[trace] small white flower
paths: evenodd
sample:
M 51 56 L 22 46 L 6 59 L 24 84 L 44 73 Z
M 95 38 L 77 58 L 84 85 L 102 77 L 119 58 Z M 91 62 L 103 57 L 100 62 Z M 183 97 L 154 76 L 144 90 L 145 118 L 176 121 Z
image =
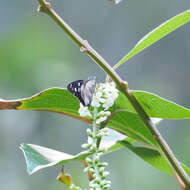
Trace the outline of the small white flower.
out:
M 115 83 L 111 82 L 113 83 L 106 83 L 101 85 L 102 91 L 103 91 L 104 101 L 102 101 L 103 105 L 103 106 L 106 110 L 114 104 L 115 99 L 117 99 L 118 95 L 118 91 L 115 86 Z
M 107 100 L 106 98 L 105 104 L 104 102 L 103 106 L 106 110 L 109 109 L 112 105 L 113 107 L 114 101 L 114 100 L 110 98 L 108 98 Z
M 104 184 L 104 189 L 110 189 L 111 187 L 111 185 L 110 184 L 106 184 L 105 186 Z
M 83 168 L 85 169 L 83 170 L 85 173 L 89 171 L 89 167 L 85 167 L 87 168 Z
M 109 175 L 109 172 L 108 171 L 104 171 L 103 174 L 104 178 L 105 177 Z
M 102 172 L 106 171 L 105 170 L 105 167 L 100 167 L 99 171 Z
M 103 93 L 106 95 L 110 93 L 111 93 L 112 89 L 113 88 L 109 85 L 107 85 L 107 87 L 103 89 Z M 114 87 L 113 90 L 115 90 Z
M 102 97 L 102 92 L 97 89 L 98 91 L 94 94 L 91 104 L 91 106 L 96 107 L 100 107 L 100 102 L 104 101 L 104 99 L 100 97 Z
M 89 148 L 89 144 L 85 144 L 87 143 L 81 145 L 81 147 L 85 149 Z
M 95 189 L 96 189 L 100 186 L 98 184 L 94 183 L 90 185 L 92 186 L 91 187 Z
M 92 116 L 88 108 L 88 107 L 83 106 L 80 102 L 80 107 L 78 113 L 79 111 L 80 116 L 84 117 L 87 116 L 92 117 Z
M 107 90 L 106 89 L 105 96 L 104 94 L 105 98 L 109 99 L 107 98 L 111 98 L 114 102 L 115 100 L 118 96 L 118 91 L 116 90 L 111 91 Z
M 94 98 L 93 99 L 91 103 L 91 106 L 96 107 L 100 107 L 100 103 L 98 99 Z
M 107 119 L 107 116 L 102 116 L 104 117 L 100 117 L 100 118 L 96 120 L 96 124 L 99 124 Z
M 100 111 L 97 116 L 99 117 L 100 116 L 108 116 L 112 113 L 109 111 Z
M 87 157 L 85 160 L 86 162 L 91 163 L 92 163 L 92 162 L 91 158 Z
M 91 145 L 93 144 L 93 140 L 90 136 L 88 139 L 88 144 Z
M 100 98 L 102 96 L 102 92 L 98 90 L 95 95 L 96 97 Z
M 105 88 L 106 84 L 104 83 L 100 83 L 98 87 L 99 90 L 101 91 Z

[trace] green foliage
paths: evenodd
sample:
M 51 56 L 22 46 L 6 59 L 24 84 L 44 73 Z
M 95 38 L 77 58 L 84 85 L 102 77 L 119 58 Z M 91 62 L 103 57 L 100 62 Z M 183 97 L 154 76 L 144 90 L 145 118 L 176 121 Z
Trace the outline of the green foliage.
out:
M 135 55 L 151 45 L 170 33 L 180 27 L 186 23 L 190 21 L 190 10 L 188 10 L 184 12 L 178 15 L 177 15 L 163 23 L 159 26 L 153 30 L 141 39 L 130 52 L 119 61 L 114 67 L 115 69 L 117 68 L 125 62 L 127 61 Z
M 111 109 L 113 114 L 112 118 L 108 122 L 107 126 L 124 134 L 132 138 L 130 142 L 128 140 L 119 142 L 112 147 L 110 147 L 109 151 L 116 150 L 120 148 L 126 147 L 131 150 L 144 160 L 156 168 L 168 174 L 172 174 L 168 168 L 168 164 L 162 155 L 157 151 L 160 148 L 150 132 L 146 127 L 134 110 L 127 99 L 120 93 L 120 94 L 115 104 Z M 66 89 L 56 88 L 52 88 L 44 91 L 29 98 L 19 100 L 15 101 L 4 101 L 0 102 L 0 106 L 2 109 L 4 104 L 12 104 L 12 102 L 15 102 L 14 106 L 12 106 L 12 110 L 17 105 L 16 109 L 23 110 L 46 110 L 65 114 L 76 118 L 88 123 L 92 122 L 86 118 L 79 116 L 78 111 L 79 107 L 79 103 L 78 99 L 69 93 Z M 63 153 L 35 145 L 30 145 L 24 144 L 20 146 L 25 155 L 27 166 L 27 170 L 30 174 L 42 168 L 51 166 L 60 165 L 75 160 L 80 160 L 86 157 L 87 154 L 81 153 L 75 156 Z M 155 117 L 174 119 L 182 119 L 190 117 L 190 110 L 153 94 L 147 92 L 139 91 L 132 91 L 135 96 L 142 106 L 150 116 Z M 130 143 L 136 140 L 153 148 L 153 149 L 148 148 L 144 147 L 135 147 Z
M 27 170 L 29 174 L 32 174 L 36 172 L 41 169 L 53 166 L 60 166 L 69 162 L 85 160 L 84 159 L 88 156 L 93 153 L 91 152 L 82 152 L 74 156 L 72 155 L 57 151 L 47 148 L 40 146 L 29 144 L 22 144 L 20 148 L 23 152 L 25 156 L 27 166 Z M 145 147 L 141 147 L 133 145 L 135 141 L 129 137 L 123 140 L 119 141 L 118 141 L 113 145 L 108 148 L 108 152 L 106 152 L 106 154 L 118 150 L 122 148 L 127 148 L 133 152 L 142 159 L 149 164 L 155 168 L 166 174 L 170 175 L 174 175 L 168 163 L 165 158 L 161 155 L 159 151 L 149 148 Z M 190 170 L 186 165 L 182 164 L 183 168 L 185 169 L 188 174 L 190 174 Z
M 0 109 L 7 109 L 7 106 L 9 109 L 28 110 L 43 110 L 61 113 L 75 117 L 79 119 L 83 119 L 78 113 L 79 106 L 79 102 L 77 98 L 71 94 L 65 89 L 59 88 L 52 88 L 43 91 L 31 97 L 23 99 L 10 101 L 2 100 L 0 102 Z M 132 92 L 136 98 L 145 110 L 150 117 L 160 118 L 165 119 L 185 119 L 190 118 L 190 110 L 173 102 L 169 101 L 149 92 L 141 91 L 136 91 L 132 91 Z M 129 101 L 124 96 L 121 92 L 115 104 L 111 109 L 112 112 L 116 111 L 121 112 L 123 111 L 127 112 L 136 113 L 134 109 L 131 105 Z
M 158 96 L 148 92 L 138 91 L 133 91 L 133 93 L 136 98 L 147 113 L 150 117 L 160 118 L 165 119 L 186 119 L 190 118 L 190 110 L 175 103 L 162 98 Z
M 108 121 L 107 127 L 111 128 L 136 140 L 144 144 L 151 146 L 158 146 L 152 135 L 148 129 L 146 127 L 140 118 L 137 114 L 123 111 L 122 112 L 118 112 L 113 115 L 112 119 Z
M 168 163 L 164 157 L 156 150 L 150 148 L 144 147 L 133 146 L 133 145 L 126 140 L 118 142 L 120 143 L 125 147 L 132 151 L 133 152 L 138 156 L 144 160 L 146 162 L 150 164 L 150 165 L 163 172 L 170 175 L 173 175 L 172 171 Z
M 32 174 L 37 171 L 43 168 L 46 168 L 52 166 L 57 166 L 65 164 L 72 161 L 80 161 L 87 157 L 90 153 L 85 152 L 81 152 L 80 154 L 74 156 L 72 155 L 61 152 L 51 149 L 36 145 L 30 144 L 21 144 L 21 146 L 20 147 L 24 154 L 27 166 L 27 172 L 30 174 Z
M 43 110 L 52 111 L 60 113 L 70 114 L 74 116 L 78 116 L 79 102 L 76 97 L 75 97 L 65 89 L 57 88 L 51 88 L 53 89 L 48 89 L 35 95 L 32 97 L 25 99 L 21 100 L 21 105 L 17 107 L 17 109 L 26 110 Z
M 127 148 L 133 152 L 147 163 L 166 174 L 173 175 L 172 170 L 162 152 L 156 138 L 152 134 L 145 124 L 137 113 L 128 99 L 119 91 L 119 96 L 114 105 L 109 110 L 112 114 L 104 124 L 108 127 L 128 136 L 127 138 L 121 141 L 117 141 L 114 145 L 108 148 L 108 153 L 123 148 Z M 88 118 L 80 116 L 78 112 L 80 105 L 78 99 L 69 93 L 66 89 L 58 88 L 50 88 L 31 97 L 23 99 L 10 101 L 0 100 L 0 109 L 34 110 L 41 110 L 55 112 L 67 115 L 80 120 L 84 122 L 92 124 L 92 121 Z M 28 174 L 31 174 L 43 168 L 62 165 L 74 161 L 82 161 L 89 155 L 95 153 L 92 151 L 86 152 L 82 152 L 74 156 L 66 153 L 60 152 L 47 148 L 30 144 L 22 144 L 20 148 L 23 152 L 26 160 Z M 140 104 L 149 117 L 165 119 L 186 119 L 190 118 L 190 110 L 177 104 L 150 93 L 141 91 L 131 91 L 134 96 Z M 122 59 L 114 66 L 116 68 L 149 46 L 186 23 L 190 21 L 190 10 L 188 10 L 172 18 L 156 28 L 139 41 L 133 49 Z M 109 69 L 103 61 L 91 50 L 90 46 L 83 44 L 83 40 L 77 34 L 70 32 L 70 28 L 68 29 L 66 24 L 62 24 L 65 23 L 53 14 L 49 8 L 49 4 L 45 4 L 45 1 L 38 0 L 41 5 L 41 11 L 45 12 L 53 18 L 79 46 L 86 48 L 87 52 L 101 67 L 105 71 L 113 78 L 121 91 L 124 84 L 118 85 L 120 81 L 113 71 Z M 188 174 L 190 174 L 190 169 L 182 163 L 183 167 Z M 141 142 L 143 146 L 136 146 L 132 143 L 136 141 Z M 63 181 L 65 184 L 65 176 L 62 172 Z M 97 156 L 100 150 L 99 150 L 97 145 Z
M 66 89 L 56 88 L 51 88 L 53 89 L 48 89 L 33 96 L 25 99 L 10 101 L 0 101 L 0 109 L 6 109 L 9 104 L 9 109 L 28 110 L 45 110 L 65 114 L 88 123 L 92 122 L 87 118 L 80 116 L 78 112 L 79 106 L 79 102 L 77 98 L 70 93 Z M 108 122 L 107 126 L 141 142 L 144 144 L 157 147 L 157 143 L 150 132 L 144 124 L 138 115 L 137 115 L 127 99 L 120 92 L 120 94 L 114 106 L 110 110 L 113 114 L 112 118 Z M 184 107 L 178 105 L 153 94 L 147 92 L 139 91 L 132 91 L 132 92 L 150 117 L 173 119 L 179 119 L 190 118 L 190 110 Z

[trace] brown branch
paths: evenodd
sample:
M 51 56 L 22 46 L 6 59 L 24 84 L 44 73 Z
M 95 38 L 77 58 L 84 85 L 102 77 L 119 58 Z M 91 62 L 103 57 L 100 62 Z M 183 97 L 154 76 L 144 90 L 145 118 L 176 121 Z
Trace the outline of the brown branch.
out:
M 180 177 L 186 186 L 190 189 L 190 179 L 186 172 L 183 169 L 168 145 L 154 125 L 147 114 L 133 95 L 129 90 L 128 92 L 128 83 L 125 81 L 121 79 L 121 78 L 116 72 L 106 61 L 101 55 L 96 52 L 88 42 L 80 37 L 64 20 L 60 18 L 57 14 L 45 0 L 38 0 L 39 4 L 40 4 L 39 11 L 43 12 L 49 15 L 73 40 L 76 44 L 78 44 L 80 48 L 84 48 L 86 53 L 105 71 L 105 73 L 109 75 L 116 84 L 118 89 L 126 96 L 133 106 L 141 118 L 144 123 L 151 132 L 153 136 L 160 146 L 162 152 L 165 156 L 170 164 L 176 172 Z

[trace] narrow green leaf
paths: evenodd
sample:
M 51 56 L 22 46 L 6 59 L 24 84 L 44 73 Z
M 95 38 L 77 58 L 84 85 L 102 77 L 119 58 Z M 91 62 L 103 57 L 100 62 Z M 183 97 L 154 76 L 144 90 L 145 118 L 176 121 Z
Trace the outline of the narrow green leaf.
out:
M 186 119 L 190 118 L 190 110 L 182 106 L 178 105 L 175 103 L 162 98 L 154 94 L 142 91 L 132 91 L 133 94 L 144 109 L 150 117 L 153 117 L 165 119 Z
M 21 146 L 20 147 L 24 154 L 27 166 L 27 172 L 30 174 L 32 174 L 39 170 L 43 168 L 46 168 L 52 166 L 57 166 L 65 164 L 72 161 L 80 161 L 87 157 L 89 154 L 90 153 L 83 152 L 75 156 L 61 152 L 51 149 L 36 145 L 30 144 L 21 144 Z
M 114 69 L 116 69 L 125 62 L 131 58 L 135 55 L 151 45 L 178 28 L 190 21 L 190 10 L 186 10 L 188 11 L 182 12 L 183 13 L 177 15 L 163 23 L 142 38 L 129 53 L 120 60 L 114 67 Z

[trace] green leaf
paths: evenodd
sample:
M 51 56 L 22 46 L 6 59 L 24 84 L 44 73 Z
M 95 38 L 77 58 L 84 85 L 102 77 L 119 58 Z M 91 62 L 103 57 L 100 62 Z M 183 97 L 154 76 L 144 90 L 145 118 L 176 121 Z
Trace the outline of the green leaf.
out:
M 26 110 L 44 110 L 56 112 L 65 114 L 81 120 L 88 123 L 92 122 L 86 118 L 82 117 L 78 114 L 79 104 L 78 99 L 65 89 L 57 88 L 51 88 L 53 89 L 48 89 L 31 97 L 14 101 L 0 101 L 0 108 L 5 109 L 9 106 L 9 109 Z M 109 127 L 131 137 L 145 144 L 151 145 L 155 145 L 156 143 L 148 129 L 146 128 L 141 120 L 137 114 L 128 112 L 119 112 L 115 114 L 112 119 L 108 124 L 108 128 Z M 133 111 L 134 110 L 126 98 L 120 93 L 120 94 L 115 106 L 113 108 L 112 111 L 114 111 L 113 109 L 122 109 L 127 110 L 127 108 Z
M 160 97 L 152 93 L 147 92 L 143 91 L 131 90 L 132 94 L 133 94 L 144 109 L 150 117 L 154 118 L 171 119 L 186 119 L 190 118 L 190 109 L 186 108 L 175 103 Z M 119 97 L 117 98 L 114 106 L 112 109 L 112 111 L 117 110 L 125 110 L 129 112 L 136 113 L 136 112 L 131 104 L 122 93 L 119 93 Z
M 166 174 L 173 175 L 172 171 L 168 163 L 162 155 L 156 150 L 144 147 L 133 146 L 131 143 L 125 140 L 118 142 L 129 149 L 146 162 L 150 164 L 150 165 Z
M 0 109 L 6 109 L 29 110 L 42 110 L 55 112 L 64 114 L 70 116 L 88 123 L 92 122 L 87 118 L 81 117 L 78 113 L 78 111 L 80 104 L 78 99 L 65 89 L 59 88 L 52 88 L 43 91 L 28 98 L 9 101 L 10 100 L 4 100 L 0 99 Z M 142 91 L 136 91 L 131 91 L 142 106 L 150 117 L 160 118 L 167 119 L 183 119 L 190 118 L 190 110 L 184 107 L 177 105 L 177 104 L 162 98 L 154 94 Z M 121 110 L 136 113 L 132 105 L 120 91 L 119 96 L 116 101 L 114 106 L 111 109 L 112 112 L 117 110 L 123 111 Z
M 76 97 L 71 94 L 68 90 L 60 88 L 50 88 L 52 89 L 47 89 L 30 97 L 22 99 L 14 100 L 11 101 L 5 100 L 0 99 L 0 109 L 7 109 L 28 110 L 39 110 L 50 111 L 64 114 L 75 118 L 83 121 L 87 123 L 91 123 L 91 121 L 86 118 L 82 117 L 78 114 L 78 110 L 80 105 L 80 103 Z
M 70 114 L 74 116 L 78 116 L 79 102 L 77 98 L 70 93 L 69 94 L 68 90 L 59 88 L 51 88 L 37 94 L 31 97 L 21 100 L 21 105 L 17 107 L 17 109 L 30 110 L 42 110 L 53 111 L 57 112 Z
M 30 144 L 22 144 L 20 147 L 24 154 L 26 161 L 27 166 L 27 170 L 30 175 L 36 172 L 41 169 L 53 166 L 58 166 L 74 161 L 79 161 L 83 160 L 92 153 L 86 152 L 82 152 L 76 155 L 75 156 L 54 150 L 36 145 Z M 161 171 L 166 174 L 173 175 L 172 170 L 171 170 L 169 165 L 162 155 L 157 151 L 149 148 L 143 147 L 137 147 L 131 144 L 135 142 L 135 140 L 128 137 L 127 138 L 121 141 L 117 141 L 115 144 L 108 148 L 108 152 L 104 153 L 107 154 L 125 147 L 129 149 L 146 162 L 155 168 Z M 182 164 L 181 165 L 190 176 L 190 170 L 186 165 Z
M 190 21 L 190 10 L 186 10 L 188 11 L 182 12 L 183 13 L 177 15 L 163 23 L 143 37 L 128 54 L 121 59 L 114 67 L 114 69 L 118 68 L 118 67 L 131 58 L 135 55 L 151 45 L 178 28 Z
M 144 109 L 149 116 L 152 117 L 166 119 L 186 119 L 190 118 L 190 110 L 182 106 L 178 105 L 175 103 L 162 98 L 154 94 L 142 91 L 132 91 L 133 94 Z
M 57 88 L 52 88 L 46 90 L 31 97 L 23 99 L 10 101 L 0 100 L 0 109 L 6 109 L 29 110 L 44 110 L 56 112 L 68 115 L 70 116 L 88 123 L 92 123 L 88 118 L 82 117 L 78 114 L 79 104 L 79 100 L 69 92 L 65 89 Z M 158 147 L 157 143 L 150 132 L 141 120 L 138 114 L 136 114 L 134 109 L 126 98 L 122 93 L 119 93 L 119 96 L 111 110 L 109 110 L 113 112 L 113 116 L 109 122 L 108 122 L 107 126 L 136 140 L 144 144 L 149 145 L 154 147 Z M 131 91 L 150 117 L 162 118 L 173 119 L 181 119 L 190 118 L 190 110 L 161 98 L 160 97 L 150 93 L 141 91 Z
M 83 152 L 74 156 L 72 155 L 61 152 L 51 149 L 36 145 L 30 144 L 21 144 L 21 146 L 20 147 L 24 154 L 27 166 L 27 172 L 30 174 L 32 174 L 39 170 L 43 168 L 46 168 L 52 166 L 57 166 L 65 164 L 72 161 L 80 161 L 87 157 L 90 153 L 84 152 Z
M 52 88 L 46 90 L 31 97 L 23 99 L 10 101 L 0 100 L 0 109 L 6 109 L 29 110 L 44 110 L 56 112 L 68 115 L 70 116 L 88 123 L 92 122 L 87 118 L 82 117 L 78 114 L 79 104 L 79 100 L 69 92 L 65 89 L 59 88 Z M 138 114 L 136 114 L 134 109 L 126 98 L 123 94 L 119 92 L 119 96 L 111 110 L 109 110 L 113 112 L 113 118 L 109 121 L 107 126 L 145 144 L 153 146 L 157 146 L 156 142 L 147 128 L 141 120 Z M 162 118 L 173 119 L 179 119 L 190 118 L 190 110 L 174 103 L 170 102 L 155 95 L 147 92 L 139 91 L 131 91 L 150 117 Z
M 109 121 L 106 126 L 117 131 L 130 137 L 142 143 L 150 146 L 157 147 L 159 146 L 153 137 L 151 133 L 147 127 L 144 124 L 141 119 L 137 114 L 125 111 L 121 111 L 123 112 L 116 112 Z
M 110 153 L 114 151 L 118 150 L 122 148 L 124 148 L 124 146 L 121 142 L 125 141 L 131 144 L 135 143 L 137 141 L 129 137 L 124 138 L 126 139 L 116 141 L 115 144 L 112 145 L 108 147 L 108 152 L 104 153 L 107 154 L 105 153 Z
M 165 158 L 160 153 L 160 152 L 154 149 L 149 148 L 145 147 L 134 146 L 133 143 L 136 141 L 133 141 L 135 140 L 128 137 L 123 140 L 119 141 L 118 141 L 113 145 L 108 148 L 109 153 L 120 149 L 124 147 L 127 148 L 137 155 L 139 157 L 149 164 L 153 167 L 166 174 L 170 175 L 174 175 L 170 166 Z M 181 163 L 181 165 L 190 177 L 190 168 L 185 165 L 186 164 Z
M 115 101 L 115 103 L 113 107 L 112 106 L 111 111 L 118 110 L 123 110 L 131 112 L 136 113 L 135 109 L 133 107 L 126 97 L 123 93 L 119 92 L 119 96 L 118 97 Z

